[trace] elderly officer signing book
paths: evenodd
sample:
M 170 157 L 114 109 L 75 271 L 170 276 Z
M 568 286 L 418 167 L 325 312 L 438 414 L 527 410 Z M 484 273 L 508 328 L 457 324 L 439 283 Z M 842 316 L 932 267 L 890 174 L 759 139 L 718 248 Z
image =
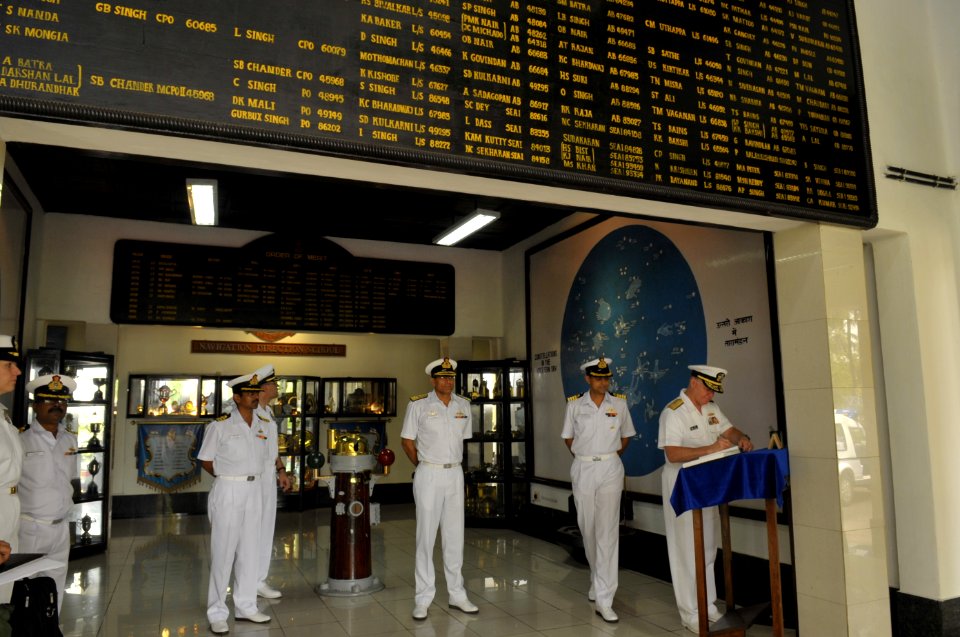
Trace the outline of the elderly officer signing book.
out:
M 673 586 L 682 624 L 690 631 L 699 633 L 697 594 L 696 561 L 693 549 L 693 514 L 690 510 L 677 517 L 669 502 L 682 464 L 735 446 L 746 452 L 754 449 L 749 437 L 733 426 L 713 400 L 715 394 L 723 392 L 723 382 L 728 372 L 722 368 L 705 365 L 692 365 L 688 367 L 691 372 L 687 387 L 663 409 L 659 421 L 658 447 L 664 450 L 665 462 L 662 477 L 663 510 L 670 567 Z M 715 506 L 702 509 L 707 591 L 707 616 L 712 623 L 723 617 L 716 605 L 717 598 L 714 574 L 714 564 L 718 547 L 719 509 Z

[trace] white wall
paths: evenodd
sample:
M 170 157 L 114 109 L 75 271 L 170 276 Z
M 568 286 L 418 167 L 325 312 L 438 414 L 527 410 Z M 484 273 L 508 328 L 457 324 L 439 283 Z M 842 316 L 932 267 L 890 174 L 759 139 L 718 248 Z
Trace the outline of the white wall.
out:
M 874 244 L 879 320 L 889 424 L 896 517 L 896 542 L 899 564 L 891 564 L 903 592 L 931 599 L 948 599 L 960 596 L 960 545 L 955 540 L 960 517 L 960 496 L 952 486 L 960 480 L 960 469 L 953 452 L 960 447 L 960 427 L 956 427 L 954 392 L 945 390 L 943 380 L 952 376 L 960 346 L 960 260 L 959 193 L 884 179 L 884 166 L 891 165 L 944 176 L 957 176 L 960 139 L 957 119 L 959 82 L 957 64 L 960 51 L 955 32 L 960 20 L 960 4 L 949 0 L 859 0 L 857 11 L 879 205 L 879 226 L 864 236 Z

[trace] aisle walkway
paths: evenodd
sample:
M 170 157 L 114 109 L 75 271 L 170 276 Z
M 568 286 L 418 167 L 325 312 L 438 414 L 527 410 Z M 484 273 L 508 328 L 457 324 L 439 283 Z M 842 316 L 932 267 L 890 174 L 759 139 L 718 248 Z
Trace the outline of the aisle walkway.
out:
M 620 616 L 619 624 L 607 624 L 594 614 L 593 606 L 586 598 L 589 569 L 570 558 L 562 547 L 512 531 L 467 529 L 464 574 L 470 597 L 481 609 L 477 615 L 466 615 L 448 607 L 441 567 L 438 576 L 438 594 L 425 622 L 412 620 L 415 519 L 412 505 L 383 506 L 380 523 L 372 528 L 373 571 L 387 585 L 381 592 L 355 597 L 320 597 L 313 588 L 328 579 L 330 509 L 279 513 L 271 581 L 285 595 L 279 600 L 259 600 L 261 609 L 275 618 L 268 625 L 230 622 L 230 635 L 272 637 L 636 637 L 692 634 L 681 627 L 669 584 L 628 570 L 622 570 L 614 607 Z M 65 637 L 177 637 L 211 635 L 205 613 L 209 565 L 209 524 L 205 516 L 175 516 L 159 518 L 114 521 L 108 553 L 72 562 L 61 616 Z M 750 637 L 771 635 L 769 627 L 757 626 L 748 631 Z

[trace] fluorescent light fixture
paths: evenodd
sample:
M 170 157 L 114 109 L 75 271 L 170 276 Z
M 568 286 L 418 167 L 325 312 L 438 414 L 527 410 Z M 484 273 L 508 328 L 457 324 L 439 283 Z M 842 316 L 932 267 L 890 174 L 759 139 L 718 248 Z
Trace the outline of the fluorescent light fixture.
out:
M 187 196 L 193 225 L 217 226 L 217 180 L 187 178 L 186 182 Z
M 433 239 L 433 243 L 445 246 L 450 246 L 455 244 L 471 234 L 479 230 L 500 217 L 500 213 L 495 211 L 483 209 L 477 209 L 476 211 Z

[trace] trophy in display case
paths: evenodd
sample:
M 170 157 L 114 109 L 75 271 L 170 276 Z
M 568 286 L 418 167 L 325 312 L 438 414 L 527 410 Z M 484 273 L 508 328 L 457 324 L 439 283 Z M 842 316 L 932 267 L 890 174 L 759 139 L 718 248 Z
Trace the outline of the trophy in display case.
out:
M 478 487 L 478 493 L 477 514 L 479 517 L 486 518 L 496 517 L 498 510 L 498 497 L 499 489 L 497 484 L 480 484 Z
M 170 387 L 166 385 L 163 385 L 157 389 L 157 398 L 160 404 L 157 411 L 157 415 L 167 415 L 167 403 L 171 397 L 172 391 Z
M 102 423 L 94 422 L 89 425 L 92 435 L 87 444 L 87 447 L 92 450 L 102 450 L 102 445 L 97 435 L 101 431 Z
M 103 389 L 108 379 L 105 378 L 94 378 L 93 383 L 97 386 L 97 390 L 94 394 L 93 399 L 94 402 L 101 402 L 105 400 L 105 395 Z
M 99 489 L 95 480 L 96 475 L 100 472 L 101 465 L 95 456 L 88 464 L 87 468 L 91 475 L 91 479 L 87 487 L 85 495 L 86 499 L 96 499 L 99 495 Z
M 522 378 L 517 378 L 515 385 L 515 398 L 524 398 L 525 388 L 524 383 Z
M 83 532 L 79 540 L 80 543 L 86 545 L 92 543 L 92 537 L 89 532 L 95 519 L 91 518 L 89 514 L 86 514 L 79 520 L 81 528 Z

